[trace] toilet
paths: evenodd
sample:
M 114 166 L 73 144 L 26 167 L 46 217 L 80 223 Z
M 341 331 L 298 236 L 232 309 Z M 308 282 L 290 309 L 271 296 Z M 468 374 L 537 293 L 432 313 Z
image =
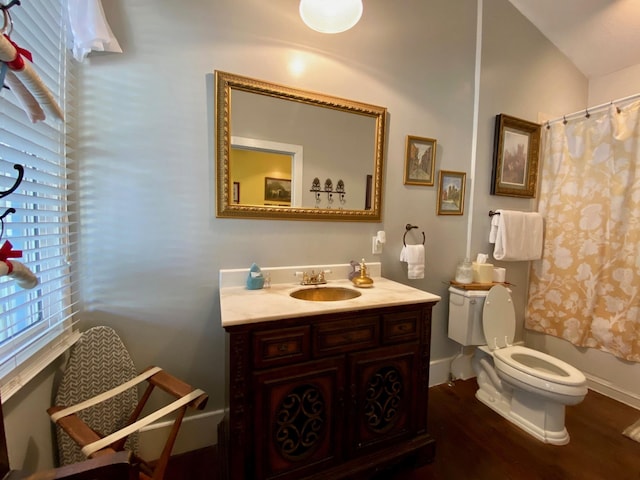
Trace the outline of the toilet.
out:
M 563 445 L 569 443 L 569 435 L 565 426 L 565 405 L 575 405 L 583 400 L 588 390 L 585 375 L 574 367 L 550 355 L 519 345 L 513 345 L 516 326 L 515 310 L 509 290 L 502 285 L 495 285 L 489 290 L 465 290 L 450 286 L 448 334 L 450 338 L 462 345 L 477 345 L 472 361 L 478 384 L 477 399 L 516 425 L 543 442 L 555 445 Z

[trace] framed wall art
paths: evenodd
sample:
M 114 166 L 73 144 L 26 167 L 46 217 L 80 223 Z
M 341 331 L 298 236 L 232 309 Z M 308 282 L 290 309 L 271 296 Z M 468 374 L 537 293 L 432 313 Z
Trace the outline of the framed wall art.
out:
M 466 177 L 466 172 L 449 171 L 441 170 L 439 174 L 437 209 L 437 215 L 463 215 L 464 211 L 464 204 Z
M 265 177 L 264 200 L 268 202 L 291 203 L 291 179 L 285 179 L 269 177 Z
M 240 183 L 238 182 L 233 182 L 233 203 L 235 204 L 239 204 L 240 202 Z
M 491 195 L 498 195 L 529 198 L 534 198 L 536 194 L 540 137 L 541 128 L 539 124 L 520 119 L 503 114 L 496 115 L 494 146 L 494 155 L 491 190 Z
M 434 139 L 408 135 L 406 139 L 405 156 L 404 185 L 409 185 L 434 186 L 435 160 L 437 141 Z

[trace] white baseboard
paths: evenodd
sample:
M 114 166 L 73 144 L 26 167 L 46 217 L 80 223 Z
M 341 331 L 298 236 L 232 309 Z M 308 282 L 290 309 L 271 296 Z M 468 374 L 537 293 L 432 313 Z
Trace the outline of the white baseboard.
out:
M 224 410 L 218 410 L 189 416 L 184 418 L 172 453 L 174 455 L 206 447 L 217 443 L 217 426 L 224 416 Z M 142 458 L 150 460 L 159 458 L 171 428 L 173 421 L 170 420 L 151 424 L 140 431 L 139 439 L 140 443 L 139 453 Z
M 588 388 L 627 405 L 640 410 L 640 397 L 637 395 L 620 388 L 601 378 L 588 374 L 584 374 L 587 379 Z
M 429 387 L 435 386 L 440 384 L 449 382 L 451 380 L 466 380 L 470 378 L 474 378 L 476 375 L 472 367 L 472 359 L 474 350 L 463 347 L 460 353 L 451 357 L 447 357 L 442 359 L 434 360 L 430 361 L 430 376 Z
M 430 362 L 429 377 L 429 387 L 435 386 L 444 383 L 448 382 L 450 379 L 450 367 L 452 358 L 446 358 L 435 360 Z

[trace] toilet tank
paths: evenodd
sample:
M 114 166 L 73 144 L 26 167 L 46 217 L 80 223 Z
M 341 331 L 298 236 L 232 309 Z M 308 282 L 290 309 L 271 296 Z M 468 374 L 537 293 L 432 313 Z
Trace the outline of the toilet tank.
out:
M 449 306 L 448 337 L 462 345 L 482 345 L 486 344 L 483 331 L 482 322 L 482 316 L 485 298 L 488 294 L 488 290 L 466 290 L 453 287 L 449 287 Z

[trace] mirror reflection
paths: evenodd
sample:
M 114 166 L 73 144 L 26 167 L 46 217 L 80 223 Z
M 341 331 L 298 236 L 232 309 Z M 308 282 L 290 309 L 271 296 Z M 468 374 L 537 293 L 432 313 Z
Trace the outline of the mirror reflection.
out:
M 283 218 L 372 221 L 379 221 L 382 196 L 382 169 L 384 146 L 385 108 L 277 85 L 222 72 L 216 71 L 217 217 Z

